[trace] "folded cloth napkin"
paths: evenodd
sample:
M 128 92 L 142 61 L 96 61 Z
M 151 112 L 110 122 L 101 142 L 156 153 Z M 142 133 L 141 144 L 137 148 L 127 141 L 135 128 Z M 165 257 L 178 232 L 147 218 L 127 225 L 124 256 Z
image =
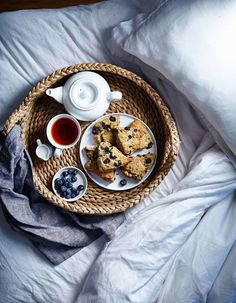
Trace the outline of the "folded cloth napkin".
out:
M 80 249 L 86 246 L 99 237 L 104 234 L 110 239 L 113 233 L 119 225 L 124 221 L 124 214 L 119 214 L 101 217 L 90 217 L 68 212 L 50 203 L 43 197 L 35 191 L 32 174 L 30 156 L 24 149 L 23 143 L 21 139 L 21 127 L 17 124 L 5 138 L 1 138 L 0 149 L 0 199 L 4 213 L 8 222 L 14 230 L 23 232 L 42 253 L 54 264 L 58 264 L 71 256 Z

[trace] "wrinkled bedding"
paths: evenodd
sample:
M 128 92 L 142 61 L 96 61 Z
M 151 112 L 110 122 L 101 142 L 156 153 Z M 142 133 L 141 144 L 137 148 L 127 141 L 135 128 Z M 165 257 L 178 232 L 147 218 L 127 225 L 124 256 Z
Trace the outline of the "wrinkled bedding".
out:
M 123 51 L 112 36 L 112 30 L 116 25 L 141 13 L 146 14 L 150 8 L 144 1 L 113 0 L 89 6 L 83 6 L 54 10 L 19 11 L 0 15 L 0 121 L 2 125 L 9 114 L 20 104 L 27 93 L 39 80 L 59 68 L 73 64 L 92 61 L 113 63 L 127 68 L 142 76 L 156 88 L 168 104 L 175 118 L 180 135 L 181 143 L 179 157 L 168 175 L 158 188 L 141 203 L 125 213 L 125 221 L 114 234 L 110 242 L 105 236 L 101 237 L 58 266 L 53 266 L 34 248 L 26 238 L 11 230 L 0 210 L 0 302 L 8 303 L 17 302 L 56 302 L 60 303 L 81 302 L 141 302 L 205 302 L 220 303 L 236 301 L 236 271 L 235 267 L 236 245 L 236 201 L 234 193 L 236 186 L 236 172 L 228 158 L 218 147 L 199 114 L 176 88 L 155 70 Z

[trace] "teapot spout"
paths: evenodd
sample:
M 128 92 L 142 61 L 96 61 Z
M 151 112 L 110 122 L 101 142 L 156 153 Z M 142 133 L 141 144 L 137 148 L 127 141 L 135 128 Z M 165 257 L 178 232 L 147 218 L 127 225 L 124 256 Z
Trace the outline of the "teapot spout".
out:
M 46 94 L 51 97 L 55 99 L 57 101 L 62 104 L 63 102 L 63 86 L 59 87 L 52 89 L 51 88 L 46 90 Z

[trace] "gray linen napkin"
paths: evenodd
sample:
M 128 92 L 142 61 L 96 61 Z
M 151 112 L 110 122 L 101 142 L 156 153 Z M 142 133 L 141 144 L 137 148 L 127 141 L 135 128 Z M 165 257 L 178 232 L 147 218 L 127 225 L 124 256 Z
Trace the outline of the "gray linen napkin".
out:
M 101 217 L 83 216 L 73 213 L 68 212 L 50 203 L 35 191 L 32 175 L 31 166 L 31 160 L 27 152 L 24 150 L 23 143 L 20 137 L 21 133 L 21 127 L 17 124 L 11 131 L 5 139 L 1 138 L 0 149 L 0 201 L 7 220 L 13 229 L 24 233 L 41 252 L 54 264 L 58 264 L 71 256 L 80 249 L 86 246 L 105 233 L 109 240 L 116 229 L 124 220 L 124 215 L 120 214 Z

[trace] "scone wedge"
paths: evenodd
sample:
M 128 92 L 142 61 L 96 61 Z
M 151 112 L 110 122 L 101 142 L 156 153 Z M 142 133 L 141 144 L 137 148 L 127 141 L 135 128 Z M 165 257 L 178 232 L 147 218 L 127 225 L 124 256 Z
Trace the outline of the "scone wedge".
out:
M 114 146 L 113 146 L 108 142 L 104 142 L 100 143 L 97 149 L 97 157 L 98 155 L 97 161 L 98 169 L 103 172 L 107 172 L 110 171 L 117 169 L 117 168 L 125 165 L 131 161 L 131 159 L 126 156 L 121 152 Z
M 126 155 L 130 155 L 136 151 L 145 148 L 151 148 L 153 144 L 152 139 L 147 129 L 143 123 L 138 120 L 134 120 L 130 125 L 124 128 L 119 127 L 114 129 L 113 130 L 114 135 L 116 143 L 116 146 Z
M 114 182 L 116 178 L 115 177 L 115 170 L 107 172 L 103 172 L 98 169 L 97 160 L 97 145 L 92 145 L 94 146 L 89 146 L 85 147 L 85 151 L 87 156 L 89 159 L 89 160 L 85 165 L 86 168 L 94 173 L 103 179 L 108 182 Z
M 99 143 L 104 142 L 108 142 L 112 144 L 113 144 L 115 143 L 115 139 L 113 135 L 112 129 L 115 128 L 119 127 L 120 121 L 120 116 L 118 115 L 112 115 L 110 116 L 105 118 L 101 121 L 96 123 L 93 127 L 92 129 L 92 133 L 94 137 L 95 142 L 99 144 Z
M 145 175 L 148 169 L 152 167 L 154 163 L 156 158 L 155 154 L 151 153 L 148 153 L 144 155 L 139 155 L 132 157 L 130 157 L 131 161 L 126 165 L 120 168 L 122 169 L 123 174 L 130 178 L 132 178 L 136 180 L 142 180 L 142 179 Z
M 89 160 L 85 165 L 86 168 L 100 177 L 106 181 L 111 183 L 115 181 L 115 170 L 107 172 L 103 172 L 99 171 L 96 161 Z

